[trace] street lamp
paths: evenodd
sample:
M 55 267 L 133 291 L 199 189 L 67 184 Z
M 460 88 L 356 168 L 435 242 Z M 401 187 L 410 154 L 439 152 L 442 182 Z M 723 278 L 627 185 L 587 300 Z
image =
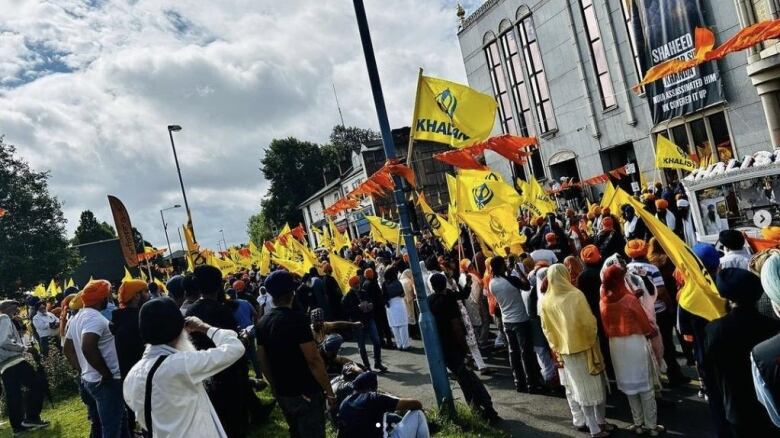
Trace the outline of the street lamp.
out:
M 181 131 L 181 126 L 177 125 L 168 125 L 167 127 L 169 134 L 179 180 L 182 192 L 184 203 L 188 218 L 188 227 L 191 234 L 194 243 L 197 243 L 192 225 L 191 211 L 189 207 L 183 182 L 177 155 L 175 145 L 173 138 L 172 133 Z
M 225 251 L 227 251 L 228 247 L 228 246 L 226 242 L 224 233 L 223 229 L 220 229 L 219 232 L 221 233 L 223 242 L 224 244 Z
M 174 206 L 163 209 L 160 210 L 161 218 L 164 230 L 167 243 L 168 246 L 169 256 L 172 262 L 172 252 L 169 237 L 167 231 L 167 225 L 164 218 L 164 211 L 182 207 L 178 204 L 174 205 Z

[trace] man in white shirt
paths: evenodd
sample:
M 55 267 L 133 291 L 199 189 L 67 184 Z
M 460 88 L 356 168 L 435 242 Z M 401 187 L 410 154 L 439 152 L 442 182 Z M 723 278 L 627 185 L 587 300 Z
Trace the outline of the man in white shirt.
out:
M 105 280 L 93 280 L 80 292 L 84 308 L 70 319 L 63 351 L 72 367 L 79 372 L 81 377 L 82 397 L 87 407 L 91 425 L 91 436 L 114 437 L 129 437 L 125 408 L 122 396 L 122 384 L 114 337 L 109 328 L 109 321 L 100 313 L 107 305 L 111 290 L 111 284 Z
M 203 381 L 227 368 L 242 357 L 246 350 L 234 331 L 214 328 L 195 317 L 184 318 L 175 302 L 166 297 L 148 302 L 141 308 L 139 322 L 142 339 L 148 345 L 141 360 L 134 365 L 124 382 L 124 398 L 128 406 L 135 412 L 138 423 L 156 438 L 177 437 L 204 437 L 227 438 L 226 434 L 204 388 Z M 196 351 L 190 342 L 188 333 L 202 333 L 213 341 L 216 347 L 205 350 Z M 151 374 L 151 392 L 146 392 Z
M 740 231 L 728 229 L 730 230 L 724 230 L 719 233 L 719 241 L 723 246 L 725 254 L 720 259 L 720 269 L 737 268 L 748 270 L 748 264 L 751 256 L 745 247 L 745 241 L 744 237 Z
M 39 338 L 40 347 L 41 353 L 44 357 L 48 355 L 49 347 L 51 345 L 59 346 L 57 339 L 59 323 L 59 319 L 54 315 L 46 310 L 46 302 L 42 302 L 38 304 L 38 309 L 32 320 L 33 325 Z
M 46 427 L 50 424 L 41 420 L 40 415 L 43 403 L 45 383 L 25 359 L 24 353 L 31 350 L 24 343 L 12 319 L 18 313 L 18 304 L 11 300 L 0 301 L 0 373 L 6 405 L 6 411 L 15 436 L 30 430 Z M 22 391 L 23 387 L 27 389 L 26 393 Z

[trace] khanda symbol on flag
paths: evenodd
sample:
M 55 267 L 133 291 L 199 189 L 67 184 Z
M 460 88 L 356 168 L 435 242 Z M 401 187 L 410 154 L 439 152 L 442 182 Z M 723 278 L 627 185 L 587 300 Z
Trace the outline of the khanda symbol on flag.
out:
M 472 189 L 472 193 L 474 200 L 476 206 L 481 209 L 485 208 L 493 199 L 495 195 L 493 191 L 487 184 L 483 183 L 483 184 L 477 186 Z
M 453 118 L 455 111 L 457 107 L 457 99 L 452 93 L 449 88 L 447 88 L 436 96 L 435 100 L 439 107 L 449 118 Z
M 380 221 L 381 224 L 390 228 L 392 228 L 394 229 L 398 227 L 398 224 L 394 222 L 389 221 L 383 218 L 381 218 Z
M 498 240 L 508 245 L 507 232 L 503 225 L 494 217 L 492 215 L 489 222 L 489 226 L 492 232 L 496 234 L 499 238 Z
M 425 213 L 424 216 L 426 221 L 432 229 L 437 230 L 441 228 L 441 223 L 438 218 L 436 214 L 432 213 Z

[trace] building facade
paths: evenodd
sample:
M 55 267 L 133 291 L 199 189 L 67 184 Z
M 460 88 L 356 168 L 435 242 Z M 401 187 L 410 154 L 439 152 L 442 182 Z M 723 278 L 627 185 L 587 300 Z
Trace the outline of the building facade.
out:
M 779 81 L 765 81 L 767 91 L 762 92 L 760 73 L 750 73 L 752 68 L 758 71 L 761 58 L 750 64 L 744 54 L 732 54 L 712 67 L 717 74 L 708 86 L 709 75 L 701 82 L 711 93 L 696 104 L 697 93 L 663 108 L 676 116 L 666 118 L 657 104 L 664 100 L 646 89 L 632 89 L 641 79 L 649 58 L 666 49 L 666 56 L 683 57 L 693 53 L 690 37 L 683 36 L 665 46 L 656 46 L 652 54 L 645 51 L 637 18 L 646 19 L 641 9 L 658 0 L 489 0 L 466 17 L 462 12 L 458 35 L 469 85 L 478 90 L 496 97 L 499 108 L 494 134 L 506 133 L 539 137 L 539 147 L 525 166 L 514 166 L 500 156 L 490 153 L 486 157 L 488 164 L 506 177 L 519 176 L 547 180 L 573 177 L 579 182 L 635 162 L 638 172 L 620 183 L 630 189 L 629 181 L 678 180 L 682 175 L 677 171 L 655 171 L 654 143 L 657 135 L 663 134 L 690 153 L 702 158 L 709 156 L 721 161 L 762 150 L 772 150 L 774 144 L 769 127 L 776 131 L 778 126 L 767 122 L 766 107 L 774 105 L 777 114 Z M 715 31 L 716 43 L 722 43 L 747 23 L 736 6 L 751 7 L 763 0 L 736 0 L 738 4 L 708 0 L 667 0 L 698 12 L 698 23 Z M 694 81 L 680 76 L 678 85 Z M 593 186 L 593 197 L 602 189 Z M 767 49 L 776 53 L 777 45 Z

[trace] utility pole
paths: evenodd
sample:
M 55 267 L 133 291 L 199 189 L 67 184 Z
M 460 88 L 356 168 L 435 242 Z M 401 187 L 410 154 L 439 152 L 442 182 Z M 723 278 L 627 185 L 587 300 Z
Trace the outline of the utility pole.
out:
M 402 179 L 394 174 L 394 196 L 400 219 L 401 232 L 409 257 L 410 267 L 413 275 L 418 304 L 420 311 L 420 326 L 433 387 L 438 405 L 441 411 L 446 414 L 454 414 L 454 405 L 441 346 L 435 322 L 428 305 L 426 290 L 419 264 L 419 258 L 411 231 L 409 215 L 405 198 L 402 188 Z M 392 136 L 388 119 L 379 75 L 364 6 L 362 0 L 353 0 L 362 45 L 383 142 L 384 151 L 387 160 L 396 159 L 396 151 Z

